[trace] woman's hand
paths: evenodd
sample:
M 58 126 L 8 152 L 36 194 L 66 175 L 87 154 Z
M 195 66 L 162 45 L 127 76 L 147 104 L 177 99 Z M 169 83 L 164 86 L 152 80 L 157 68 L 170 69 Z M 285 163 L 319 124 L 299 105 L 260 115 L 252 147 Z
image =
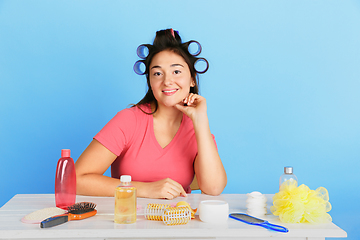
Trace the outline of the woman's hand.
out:
M 173 199 L 179 196 L 183 196 L 186 197 L 187 195 L 181 184 L 169 178 L 168 178 L 153 182 L 142 183 L 138 182 L 133 182 L 133 184 L 138 190 L 138 197 L 154 198 L 159 199 L 159 198 L 166 199 Z
M 196 94 L 190 93 L 183 101 L 175 105 L 176 108 L 185 114 L 193 121 L 194 121 L 202 117 L 207 117 L 207 109 L 206 100 L 205 98 L 201 96 Z M 187 106 L 183 105 L 186 104 Z

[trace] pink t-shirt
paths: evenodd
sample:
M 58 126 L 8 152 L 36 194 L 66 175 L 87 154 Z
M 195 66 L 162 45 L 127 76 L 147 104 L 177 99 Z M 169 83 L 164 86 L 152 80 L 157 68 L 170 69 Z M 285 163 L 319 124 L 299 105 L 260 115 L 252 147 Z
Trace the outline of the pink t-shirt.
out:
M 111 166 L 112 177 L 118 178 L 122 175 L 131 175 L 133 181 L 150 182 L 157 181 L 166 178 L 170 178 L 179 183 L 183 186 L 186 192 L 191 192 L 190 185 L 194 176 L 194 169 L 193 164 L 197 154 L 197 146 L 194 129 L 191 119 L 184 114 L 182 120 L 180 127 L 172 141 L 164 148 L 160 146 L 155 137 L 153 125 L 153 116 L 145 114 L 137 107 L 131 107 L 118 112 L 114 118 L 110 120 L 98 134 L 94 138 L 102 144 L 113 153 L 118 156 Z M 146 113 L 151 111 L 149 105 L 142 105 L 141 107 Z

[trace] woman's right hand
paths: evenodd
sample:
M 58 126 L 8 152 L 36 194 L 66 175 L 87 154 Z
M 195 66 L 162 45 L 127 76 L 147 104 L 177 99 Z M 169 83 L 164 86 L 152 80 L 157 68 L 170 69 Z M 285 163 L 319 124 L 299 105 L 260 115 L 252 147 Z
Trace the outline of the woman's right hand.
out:
M 186 197 L 187 195 L 182 185 L 175 181 L 169 178 L 168 178 L 153 182 L 132 182 L 132 183 L 137 189 L 138 197 L 152 198 L 161 199 L 173 199 L 179 196 L 181 196 Z

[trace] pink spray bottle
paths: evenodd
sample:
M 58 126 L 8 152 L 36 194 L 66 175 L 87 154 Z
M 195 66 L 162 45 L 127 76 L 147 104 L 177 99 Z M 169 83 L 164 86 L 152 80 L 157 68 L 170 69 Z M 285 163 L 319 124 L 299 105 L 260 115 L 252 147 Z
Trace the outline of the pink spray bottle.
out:
M 76 176 L 74 160 L 70 156 L 70 149 L 61 149 L 61 157 L 58 161 L 57 166 L 55 180 L 55 200 L 56 206 L 63 209 L 67 209 L 67 207 L 74 204 L 76 199 Z

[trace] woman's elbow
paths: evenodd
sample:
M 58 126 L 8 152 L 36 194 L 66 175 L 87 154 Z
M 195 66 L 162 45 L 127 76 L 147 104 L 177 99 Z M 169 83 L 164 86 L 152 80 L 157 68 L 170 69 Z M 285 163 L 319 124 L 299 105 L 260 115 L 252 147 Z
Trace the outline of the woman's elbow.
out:
M 224 183 L 216 185 L 215 184 L 207 186 L 202 188 L 201 186 L 200 189 L 203 193 L 214 196 L 217 196 L 221 194 L 226 186 L 227 182 L 226 180 Z
M 79 195 L 87 195 L 88 193 L 88 189 L 89 185 L 92 185 L 87 181 L 89 181 L 88 174 L 78 171 L 76 171 L 76 193 Z
M 82 195 L 84 194 L 83 189 L 82 178 L 83 180 L 83 175 L 77 174 L 76 175 L 76 191 L 77 195 Z

